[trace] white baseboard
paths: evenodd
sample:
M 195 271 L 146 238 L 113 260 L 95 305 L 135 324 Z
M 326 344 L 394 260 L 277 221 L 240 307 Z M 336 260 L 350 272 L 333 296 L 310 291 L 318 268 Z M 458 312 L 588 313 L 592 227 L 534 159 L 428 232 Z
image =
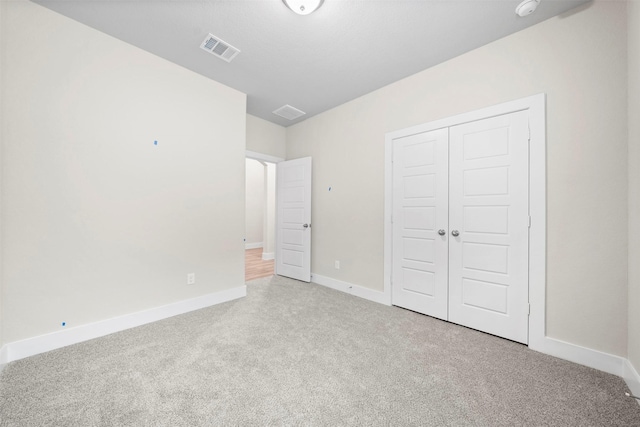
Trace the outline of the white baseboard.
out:
M 2 361 L 9 362 L 85 341 L 146 324 L 181 314 L 237 299 L 246 296 L 246 285 L 237 287 L 151 309 L 88 324 L 56 332 L 5 344 L 2 348 Z
M 250 249 L 262 248 L 263 246 L 263 242 L 257 242 L 255 243 L 245 243 L 245 250 Z
M 640 375 L 634 367 L 629 360 L 625 360 L 623 378 L 632 394 L 636 396 L 640 396 Z M 637 400 L 638 404 L 640 405 L 640 400 Z
M 275 253 L 271 252 L 272 253 L 263 252 L 262 255 L 262 260 L 273 260 L 275 257 Z
M 549 337 L 545 337 L 535 344 L 531 343 L 528 348 L 553 356 L 599 370 L 621 377 L 623 376 L 624 365 L 627 360 L 622 357 L 613 355 L 566 342 Z
M 375 302 L 386 305 L 391 305 L 389 298 L 384 292 L 378 291 L 328 277 L 312 273 L 311 276 L 311 282 L 321 285 L 359 297 Z

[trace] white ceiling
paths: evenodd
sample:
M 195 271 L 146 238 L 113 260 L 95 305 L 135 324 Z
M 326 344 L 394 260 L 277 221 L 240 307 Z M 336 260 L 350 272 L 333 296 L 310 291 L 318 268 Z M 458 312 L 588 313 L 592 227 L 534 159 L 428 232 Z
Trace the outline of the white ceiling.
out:
M 308 16 L 299 16 L 288 10 L 280 0 L 35 0 L 38 3 L 94 28 L 238 90 L 248 95 L 248 113 L 284 126 L 291 125 L 362 95 L 571 9 L 590 0 L 543 0 L 533 14 L 521 19 L 513 12 L 521 0 L 326 0 L 319 10 Z M 221 60 L 198 47 L 210 32 L 242 51 L 230 64 Z M 272 111 L 288 103 L 308 114 L 290 122 L 275 115 Z M 541 44 L 530 49 L 545 49 Z

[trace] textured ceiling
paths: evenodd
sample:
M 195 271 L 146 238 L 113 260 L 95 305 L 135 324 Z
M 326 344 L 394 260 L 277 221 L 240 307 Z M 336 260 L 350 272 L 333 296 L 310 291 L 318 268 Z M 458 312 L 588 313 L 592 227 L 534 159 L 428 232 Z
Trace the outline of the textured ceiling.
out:
M 248 113 L 284 126 L 293 124 L 415 73 L 576 7 L 589 0 L 542 0 L 536 12 L 522 19 L 513 12 L 521 0 L 326 0 L 319 10 L 308 16 L 299 16 L 288 10 L 280 0 L 37 0 L 40 4 L 94 28 L 245 93 L 248 97 Z M 200 49 L 200 44 L 210 32 L 242 51 L 230 64 Z M 272 111 L 288 103 L 308 114 L 290 122 L 275 115 Z M 545 46 L 530 46 L 535 50 Z

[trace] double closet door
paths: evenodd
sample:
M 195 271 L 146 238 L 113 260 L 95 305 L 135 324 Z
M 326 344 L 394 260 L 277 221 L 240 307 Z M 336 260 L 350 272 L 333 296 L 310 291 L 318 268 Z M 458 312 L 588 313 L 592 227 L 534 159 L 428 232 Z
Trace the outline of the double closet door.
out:
M 392 304 L 411 310 L 523 343 L 528 341 L 529 185 L 529 139 L 528 112 L 522 111 L 422 133 L 398 137 L 393 140 L 392 277 Z

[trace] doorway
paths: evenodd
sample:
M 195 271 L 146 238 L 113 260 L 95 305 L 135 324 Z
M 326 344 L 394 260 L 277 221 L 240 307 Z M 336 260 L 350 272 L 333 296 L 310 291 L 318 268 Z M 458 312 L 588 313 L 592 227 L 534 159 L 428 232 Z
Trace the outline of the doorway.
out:
M 276 274 L 308 282 L 311 278 L 311 157 L 303 158 L 286 161 L 280 158 L 246 150 L 247 172 L 256 165 L 248 161 L 255 160 L 262 165 L 264 173 L 262 183 L 265 190 L 263 197 L 264 207 L 262 242 L 257 242 L 258 237 L 245 238 L 245 277 L 265 276 Z M 250 207 L 253 202 L 246 201 L 245 214 L 247 221 L 254 221 L 254 225 L 245 227 L 248 232 L 258 221 L 249 218 L 252 214 Z M 275 266 L 273 270 L 266 268 L 260 261 L 273 261 Z M 255 274 L 248 274 L 247 267 L 258 264 Z M 249 183 L 251 178 L 247 177 L 247 197 L 253 190 Z M 260 251 L 249 252 L 247 251 L 262 248 L 261 260 L 257 257 Z
M 276 168 L 275 163 L 253 158 L 247 156 L 245 167 L 245 268 L 245 282 L 259 278 L 274 275 L 275 233 L 275 190 Z

